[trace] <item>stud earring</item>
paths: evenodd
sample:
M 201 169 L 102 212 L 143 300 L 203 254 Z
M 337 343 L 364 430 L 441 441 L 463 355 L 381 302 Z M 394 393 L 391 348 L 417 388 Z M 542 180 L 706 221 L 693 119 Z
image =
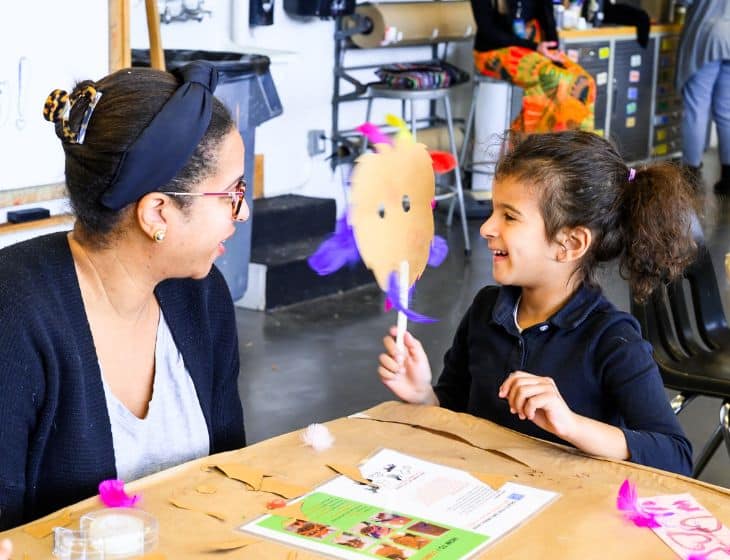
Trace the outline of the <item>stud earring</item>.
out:
M 155 242 L 160 243 L 164 241 L 166 234 L 165 230 L 161 229 L 156 231 L 155 231 L 153 235 L 153 238 Z

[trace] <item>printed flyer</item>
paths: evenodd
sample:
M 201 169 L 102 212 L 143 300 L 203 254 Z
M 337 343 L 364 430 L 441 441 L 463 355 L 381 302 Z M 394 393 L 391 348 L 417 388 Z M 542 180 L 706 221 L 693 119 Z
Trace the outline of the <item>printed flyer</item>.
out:
M 338 476 L 310 493 L 292 502 L 279 513 L 267 514 L 241 526 L 239 530 L 276 540 L 337 558 L 357 560 L 386 558 L 396 560 L 456 560 L 470 557 L 528 519 L 558 497 L 557 493 L 508 482 L 498 489 L 494 489 L 464 471 L 421 460 L 389 449 L 382 449 L 360 466 L 362 476 L 371 481 L 372 485 L 360 484 L 345 476 Z

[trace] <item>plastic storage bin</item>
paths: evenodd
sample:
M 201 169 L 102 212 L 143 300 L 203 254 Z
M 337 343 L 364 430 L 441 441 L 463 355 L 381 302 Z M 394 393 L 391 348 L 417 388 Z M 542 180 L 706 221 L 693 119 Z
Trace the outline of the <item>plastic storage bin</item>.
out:
M 282 106 L 269 70 L 270 60 L 265 56 L 223 51 L 183 50 L 165 50 L 166 67 L 171 70 L 195 60 L 203 60 L 213 63 L 219 72 L 219 80 L 215 95 L 229 108 L 245 143 L 245 177 L 249 185 L 253 185 L 255 142 L 255 127 L 281 114 Z M 240 299 L 246 291 L 251 247 L 252 217 L 245 223 L 236 223 L 236 232 L 226 243 L 226 251 L 215 263 L 224 275 L 234 301 Z M 132 49 L 132 66 L 150 66 L 149 51 Z M 252 187 L 246 194 L 247 203 L 252 207 Z

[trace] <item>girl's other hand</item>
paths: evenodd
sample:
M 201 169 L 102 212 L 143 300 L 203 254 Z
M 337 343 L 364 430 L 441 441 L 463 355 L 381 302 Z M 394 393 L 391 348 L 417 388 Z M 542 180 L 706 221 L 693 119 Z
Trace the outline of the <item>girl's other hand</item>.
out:
M 522 371 L 512 372 L 499 389 L 499 397 L 507 399 L 512 413 L 518 415 L 520 419 L 532 421 L 541 428 L 565 440 L 569 441 L 576 428 L 577 418 L 564 401 L 557 388 L 553 379 L 549 377 L 541 377 Z
M 406 330 L 404 337 L 404 352 L 402 353 L 397 349 L 395 339 L 398 330 L 393 325 L 389 332 L 389 336 L 384 337 L 383 342 L 386 352 L 379 355 L 379 365 L 378 372 L 383 383 L 401 399 L 411 404 L 427 404 L 438 405 L 438 400 L 431 387 L 432 375 L 430 365 L 427 357 L 420 342 Z

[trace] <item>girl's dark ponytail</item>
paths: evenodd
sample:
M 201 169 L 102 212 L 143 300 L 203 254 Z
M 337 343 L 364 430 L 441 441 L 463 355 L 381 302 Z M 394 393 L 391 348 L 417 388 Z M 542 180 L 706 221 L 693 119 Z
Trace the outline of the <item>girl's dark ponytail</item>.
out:
M 697 201 L 694 190 L 677 166 L 668 162 L 659 162 L 637 168 L 634 179 L 629 182 L 630 168 L 624 185 L 623 208 L 626 249 L 620 260 L 621 273 L 629 282 L 633 296 L 638 301 L 645 301 L 654 289 L 663 281 L 670 281 L 678 277 L 693 260 L 696 253 L 696 246 L 691 229 L 693 217 L 698 212 Z

